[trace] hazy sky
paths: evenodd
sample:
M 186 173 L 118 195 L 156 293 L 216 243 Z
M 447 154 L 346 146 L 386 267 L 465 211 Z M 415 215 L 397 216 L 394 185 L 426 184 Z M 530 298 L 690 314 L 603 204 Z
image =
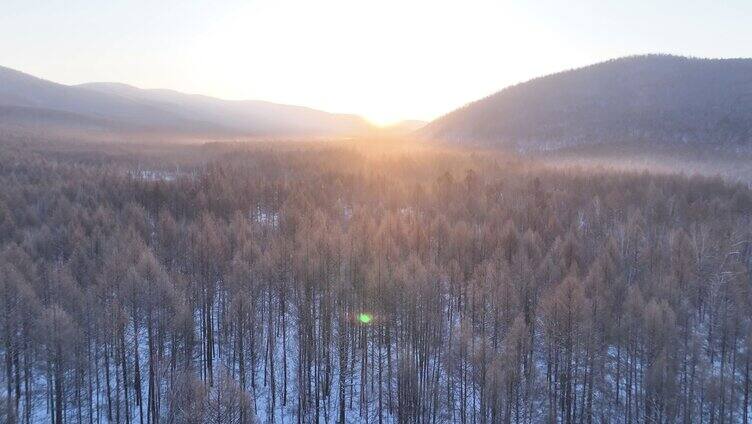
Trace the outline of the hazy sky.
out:
M 428 120 L 514 83 L 556 71 L 629 54 L 663 52 L 708 57 L 752 57 L 752 0 L 704 1 L 681 0 L 455 1 L 427 0 L 231 0 L 194 1 L 184 0 L 0 0 L 0 64 L 65 84 L 98 81 L 118 81 L 146 88 L 168 88 L 232 99 L 257 99 L 304 105 L 329 111 L 358 113 L 380 124 L 411 118 Z

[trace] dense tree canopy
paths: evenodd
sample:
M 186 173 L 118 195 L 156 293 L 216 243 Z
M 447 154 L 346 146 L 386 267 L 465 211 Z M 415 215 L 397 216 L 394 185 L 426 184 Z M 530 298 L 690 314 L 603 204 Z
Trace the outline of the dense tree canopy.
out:
M 92 152 L 12 145 L 0 147 L 0 412 L 9 423 L 230 423 L 269 422 L 536 423 L 749 422 L 752 348 L 752 225 L 752 191 L 711 178 L 545 168 L 534 163 L 489 154 L 409 149 L 366 150 L 348 145 L 210 146 L 134 154 L 116 150 Z

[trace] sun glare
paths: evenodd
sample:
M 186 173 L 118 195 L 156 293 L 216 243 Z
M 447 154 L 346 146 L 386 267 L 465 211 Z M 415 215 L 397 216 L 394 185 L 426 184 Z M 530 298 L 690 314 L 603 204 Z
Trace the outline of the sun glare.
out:
M 401 118 L 389 115 L 375 114 L 364 114 L 364 119 L 374 126 L 381 128 L 385 128 L 397 124 L 401 121 L 408 118 Z
M 529 12 L 518 6 L 501 6 L 489 0 L 472 1 L 467 7 L 458 7 L 456 3 L 421 0 L 406 3 L 393 0 L 371 4 L 341 0 L 325 0 L 321 2 L 301 2 L 294 0 L 281 0 L 277 3 L 251 3 L 214 22 L 188 43 L 185 53 L 186 61 L 192 64 L 190 72 L 193 91 L 230 99 L 263 99 L 280 103 L 307 106 L 335 113 L 356 113 L 380 128 L 406 120 L 432 120 L 449 110 L 501 88 L 505 85 L 562 66 L 564 53 L 546 56 L 547 60 L 529 56 L 529 52 L 557 43 L 545 27 L 530 21 Z M 458 75 L 465 74 L 468 66 L 479 63 L 478 53 L 499 49 L 509 57 L 525 56 L 526 60 L 502 60 L 492 54 L 493 60 L 482 60 L 483 66 L 472 68 L 472 77 L 463 79 L 461 84 L 448 84 Z M 417 33 L 415 18 L 423 16 L 427 8 L 432 9 L 432 18 L 421 22 Z M 389 31 L 384 31 L 384 22 L 389 22 Z M 523 37 L 524 43 L 512 41 Z M 450 59 L 446 51 L 455 52 Z

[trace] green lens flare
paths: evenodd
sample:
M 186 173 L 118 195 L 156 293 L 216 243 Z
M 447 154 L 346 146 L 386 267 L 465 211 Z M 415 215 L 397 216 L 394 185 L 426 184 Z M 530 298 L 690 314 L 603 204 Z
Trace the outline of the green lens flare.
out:
M 360 313 L 358 316 L 358 320 L 363 324 L 368 324 L 373 320 L 373 316 L 371 314 L 365 313 Z

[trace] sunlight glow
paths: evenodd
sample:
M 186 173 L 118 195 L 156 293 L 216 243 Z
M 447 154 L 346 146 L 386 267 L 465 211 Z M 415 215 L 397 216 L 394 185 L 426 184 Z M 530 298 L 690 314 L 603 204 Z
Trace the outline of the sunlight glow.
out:
M 381 2 L 355 2 L 343 0 L 324 0 L 320 2 L 282 0 L 274 3 L 262 2 L 253 3 L 209 27 L 190 49 L 196 83 L 224 96 L 238 99 L 253 98 L 310 106 L 332 112 L 357 113 L 381 127 L 406 119 L 433 119 L 445 112 L 500 89 L 508 83 L 521 81 L 540 72 L 537 68 L 555 70 L 561 67 L 561 60 L 576 60 L 577 56 L 565 57 L 565 52 L 544 58 L 528 54 L 532 51 L 564 42 L 564 37 L 554 37 L 551 31 L 529 19 L 520 8 L 503 2 L 473 1 L 467 3 L 419 0 L 408 2 L 385 0 Z M 522 55 L 529 56 L 523 61 L 507 61 L 505 55 L 517 57 Z M 452 83 L 462 74 L 462 84 Z M 546 68 L 545 61 L 557 63 Z M 430 19 L 424 14 L 430 9 Z

